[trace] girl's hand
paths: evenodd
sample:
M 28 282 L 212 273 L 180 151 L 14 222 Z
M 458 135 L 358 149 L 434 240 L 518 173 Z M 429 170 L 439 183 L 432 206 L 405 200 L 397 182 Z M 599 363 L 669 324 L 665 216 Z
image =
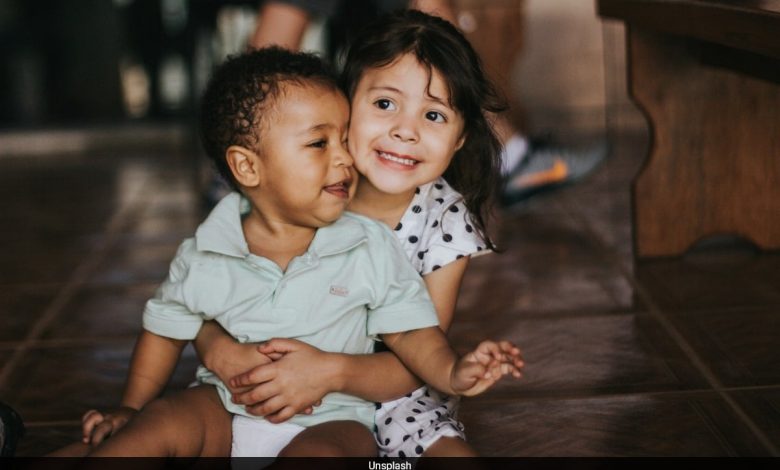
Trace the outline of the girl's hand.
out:
M 97 410 L 90 410 L 85 413 L 82 418 L 82 427 L 83 437 L 82 442 L 92 446 L 96 446 L 104 440 L 119 431 L 138 411 L 129 407 L 120 407 L 106 413 L 102 413 Z
M 333 366 L 335 355 L 327 353 L 300 341 L 289 339 L 273 339 L 258 346 L 257 351 L 275 360 L 232 378 L 229 382 L 230 389 L 240 389 L 251 388 L 250 390 L 233 394 L 233 402 L 244 405 L 250 414 L 265 417 L 269 422 L 279 423 L 287 420 L 296 414 L 310 412 L 313 406 L 317 406 L 325 395 L 332 391 L 327 384 L 332 384 L 337 368 Z
M 516 378 L 521 378 L 521 370 L 524 364 L 520 350 L 510 342 L 506 341 L 497 342 L 491 341 L 482 341 L 474 351 L 464 356 L 456 363 L 451 375 L 451 388 L 460 395 L 469 396 L 478 395 L 494 385 L 502 377 L 510 374 Z
M 232 393 L 239 393 L 251 390 L 251 387 L 244 387 L 236 388 L 231 385 L 230 379 L 239 374 L 250 373 L 254 371 L 259 367 L 268 364 L 272 362 L 272 358 L 260 351 L 257 344 L 253 343 L 246 343 L 244 344 L 236 342 L 232 340 L 223 342 L 218 345 L 215 343 L 214 348 L 219 348 L 213 352 L 220 359 L 214 361 L 212 372 L 224 383 Z M 281 354 L 277 354 L 276 357 L 281 357 Z

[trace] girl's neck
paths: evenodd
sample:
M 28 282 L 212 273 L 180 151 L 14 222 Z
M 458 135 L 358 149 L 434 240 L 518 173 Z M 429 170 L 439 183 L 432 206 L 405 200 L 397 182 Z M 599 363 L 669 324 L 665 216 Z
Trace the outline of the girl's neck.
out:
M 389 194 L 381 191 L 374 186 L 366 179 L 362 179 L 358 185 L 356 193 L 348 208 L 351 211 L 382 222 L 392 228 L 396 226 L 400 220 L 414 197 L 415 192 L 414 188 L 408 192 L 400 194 Z

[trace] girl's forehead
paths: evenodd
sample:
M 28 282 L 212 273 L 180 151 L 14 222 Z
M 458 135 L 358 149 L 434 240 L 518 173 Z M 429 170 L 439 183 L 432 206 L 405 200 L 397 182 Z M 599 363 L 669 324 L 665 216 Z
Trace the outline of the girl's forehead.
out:
M 422 63 L 413 53 L 405 53 L 387 64 L 366 69 L 358 82 L 358 86 L 390 85 L 394 87 L 401 88 L 412 86 L 416 88 L 420 87 L 424 88 L 427 94 L 434 94 L 437 98 L 447 100 L 450 95 L 450 85 L 443 75 L 435 66 Z

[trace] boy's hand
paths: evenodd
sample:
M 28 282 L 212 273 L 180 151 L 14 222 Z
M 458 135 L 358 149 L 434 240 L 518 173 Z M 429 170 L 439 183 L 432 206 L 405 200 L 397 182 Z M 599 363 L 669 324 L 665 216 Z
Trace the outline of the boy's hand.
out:
M 310 414 L 315 406 L 319 404 L 324 395 L 330 392 L 328 384 L 332 382 L 329 354 L 300 341 L 289 339 L 273 339 L 258 346 L 258 351 L 274 360 L 230 379 L 229 385 L 231 389 L 243 389 L 251 387 L 249 391 L 241 393 L 233 393 L 233 403 L 244 404 L 249 413 L 258 416 L 264 416 L 269 422 L 280 423 L 289 419 L 296 414 Z
M 98 445 L 105 439 L 119 431 L 138 411 L 129 407 L 120 407 L 103 414 L 97 410 L 90 410 L 85 413 L 82 418 L 82 422 L 83 442 L 92 446 Z
M 497 342 L 491 341 L 482 341 L 474 351 L 464 356 L 456 363 L 451 375 L 451 387 L 458 394 L 464 396 L 474 396 L 483 392 L 492 386 L 502 377 L 510 374 L 517 379 L 521 377 L 521 370 L 524 365 L 520 350 L 510 342 L 506 341 Z

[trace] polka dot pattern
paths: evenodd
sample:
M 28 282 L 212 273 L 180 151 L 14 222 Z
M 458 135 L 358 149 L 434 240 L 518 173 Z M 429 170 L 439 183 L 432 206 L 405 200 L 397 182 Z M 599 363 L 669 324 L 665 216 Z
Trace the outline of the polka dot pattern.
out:
M 463 426 L 457 419 L 457 406 L 451 406 L 459 403 L 458 399 L 441 395 L 436 391 L 424 386 L 413 392 L 410 397 L 405 397 L 395 401 L 383 404 L 377 414 L 376 423 L 382 423 L 384 417 L 392 414 L 395 419 L 391 420 L 387 426 L 378 425 L 376 432 L 376 438 L 380 457 L 391 457 L 420 456 L 440 437 L 454 437 L 465 439 Z M 448 403 L 455 411 L 450 412 L 447 407 Z
M 424 276 L 452 262 L 481 251 L 485 244 L 475 230 L 470 214 L 463 203 L 462 196 L 452 188 L 442 177 L 433 182 L 418 187 L 415 195 L 408 208 L 395 228 L 395 232 L 417 272 Z
M 473 223 L 460 194 L 453 190 L 442 177 L 435 181 L 419 187 L 409 207 L 395 228 L 395 233 L 416 270 L 423 276 L 443 267 L 452 262 L 482 250 L 485 244 L 474 230 Z M 376 440 L 382 457 L 421 456 L 429 446 L 441 436 L 465 438 L 462 425 L 457 419 L 457 399 L 451 399 L 425 386 L 400 399 L 382 404 L 376 412 Z

